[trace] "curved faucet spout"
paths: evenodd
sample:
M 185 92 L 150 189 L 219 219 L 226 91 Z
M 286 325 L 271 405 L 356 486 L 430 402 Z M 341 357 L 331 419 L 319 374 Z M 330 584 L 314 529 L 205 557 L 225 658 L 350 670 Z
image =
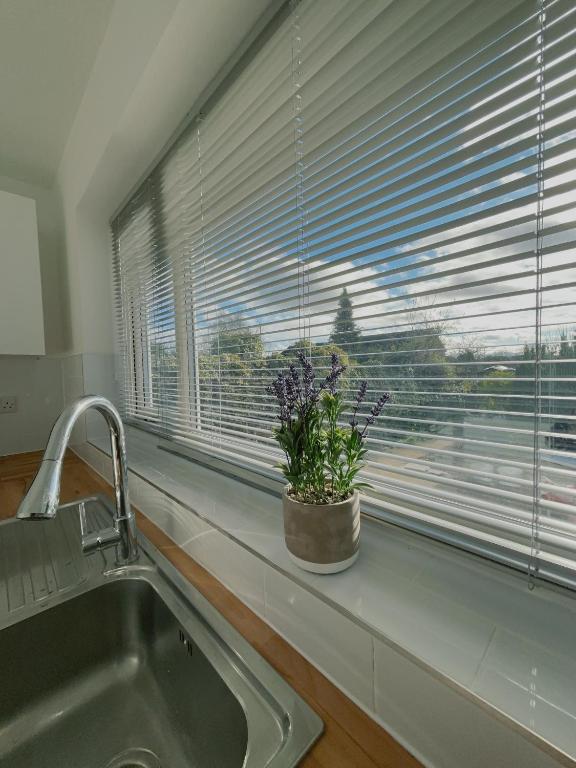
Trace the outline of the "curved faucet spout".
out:
M 116 508 L 113 523 L 116 536 L 112 537 L 108 536 L 102 539 L 102 546 L 108 546 L 112 543 L 117 545 L 119 562 L 126 563 L 133 562 L 138 556 L 138 549 L 135 518 L 129 503 L 125 440 L 124 428 L 119 413 L 110 401 L 101 396 L 89 395 L 77 400 L 65 409 L 54 424 L 39 470 L 30 488 L 21 503 L 17 512 L 17 518 L 24 520 L 43 520 L 53 518 L 56 514 L 59 504 L 62 464 L 73 428 L 79 417 L 88 410 L 94 408 L 102 414 L 110 430 Z

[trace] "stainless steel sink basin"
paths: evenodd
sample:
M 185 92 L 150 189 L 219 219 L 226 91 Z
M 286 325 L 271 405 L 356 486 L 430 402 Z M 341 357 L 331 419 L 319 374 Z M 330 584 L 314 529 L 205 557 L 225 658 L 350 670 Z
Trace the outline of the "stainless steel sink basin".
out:
M 83 559 L 74 549 L 80 536 L 75 508 L 61 512 L 59 525 L 52 521 L 28 525 L 12 521 L 0 524 L 0 708 L 0 765 L 4 768 L 215 768 L 295 765 L 322 730 L 321 720 L 188 582 L 141 537 L 144 550 L 138 564 L 116 568 L 112 556 L 100 552 Z M 93 518 L 105 513 L 96 499 L 89 508 Z

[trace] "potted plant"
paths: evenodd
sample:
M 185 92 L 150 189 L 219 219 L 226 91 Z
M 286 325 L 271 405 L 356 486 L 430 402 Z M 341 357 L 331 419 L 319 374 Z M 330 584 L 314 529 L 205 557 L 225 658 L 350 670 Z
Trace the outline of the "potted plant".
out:
M 279 374 L 267 391 L 277 399 L 280 425 L 274 429 L 274 435 L 286 457 L 286 461 L 278 465 L 287 481 L 283 494 L 284 527 L 286 544 L 291 558 L 302 568 L 317 573 L 336 573 L 349 567 L 357 559 L 359 548 L 360 520 L 359 488 L 368 484 L 356 481 L 367 450 L 365 444 L 368 430 L 380 414 L 390 395 L 383 393 L 366 416 L 360 417 L 359 412 L 367 392 L 367 381 L 361 382 L 348 424 L 342 424 L 346 404 L 337 386 L 345 368 L 336 354 L 331 355 L 331 369 L 323 381 L 317 386 L 314 367 L 302 351 L 298 355 L 299 366 L 291 364 L 287 372 Z

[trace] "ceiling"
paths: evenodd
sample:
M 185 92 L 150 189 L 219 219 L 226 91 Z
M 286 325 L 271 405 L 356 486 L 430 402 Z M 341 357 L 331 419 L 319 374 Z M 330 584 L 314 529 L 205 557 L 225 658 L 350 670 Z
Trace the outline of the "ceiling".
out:
M 0 0 L 0 174 L 31 184 L 51 186 L 88 78 L 111 13 L 113 0 Z

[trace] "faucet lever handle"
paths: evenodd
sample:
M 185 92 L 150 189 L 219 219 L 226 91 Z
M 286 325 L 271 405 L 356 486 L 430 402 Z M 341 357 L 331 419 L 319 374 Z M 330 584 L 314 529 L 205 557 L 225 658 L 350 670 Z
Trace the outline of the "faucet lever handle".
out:
M 86 516 L 85 500 L 78 502 L 81 532 L 82 549 L 84 553 L 89 553 L 118 544 L 120 540 L 120 534 L 116 528 L 112 526 L 93 532 L 89 532 Z

